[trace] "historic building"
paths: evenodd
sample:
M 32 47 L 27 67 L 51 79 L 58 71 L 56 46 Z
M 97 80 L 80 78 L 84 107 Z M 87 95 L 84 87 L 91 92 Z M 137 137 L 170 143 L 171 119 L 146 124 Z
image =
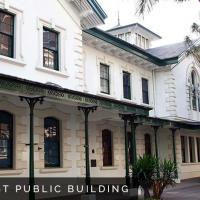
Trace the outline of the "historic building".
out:
M 137 23 L 126 26 L 119 26 L 104 32 L 96 27 L 104 22 L 106 15 L 96 0 L 19 0 L 0 0 L 0 177 L 34 177 L 125 177 L 129 177 L 129 164 L 135 162 L 136 155 L 149 154 L 154 154 L 162 159 L 166 158 L 171 159 L 177 164 L 177 174 L 179 179 L 185 179 L 200 176 L 200 137 L 199 133 L 200 123 L 200 105 L 199 90 L 200 76 L 199 63 L 191 56 L 185 57 L 186 47 L 184 43 L 175 44 L 151 49 L 151 42 L 160 38 L 160 36 Z

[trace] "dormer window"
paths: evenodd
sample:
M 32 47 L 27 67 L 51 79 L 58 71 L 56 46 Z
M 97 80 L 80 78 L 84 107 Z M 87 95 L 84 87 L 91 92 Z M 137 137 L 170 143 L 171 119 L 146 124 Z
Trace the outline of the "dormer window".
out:
M 135 42 L 136 40 L 136 45 L 144 49 L 150 48 L 149 47 L 149 40 L 143 36 L 137 33 L 136 32 L 136 37 Z
M 138 23 L 135 23 L 131 24 L 122 26 L 120 25 L 119 24 L 111 29 L 107 30 L 108 33 L 133 45 L 135 45 L 139 47 L 144 49 L 148 49 L 150 46 L 151 42 L 156 40 L 161 39 L 161 37 L 147 28 L 142 25 Z
M 124 38 L 124 34 L 120 34 L 119 33 L 118 38 L 123 40 Z
M 125 32 L 125 41 L 131 43 L 131 32 L 127 32 L 126 34 Z

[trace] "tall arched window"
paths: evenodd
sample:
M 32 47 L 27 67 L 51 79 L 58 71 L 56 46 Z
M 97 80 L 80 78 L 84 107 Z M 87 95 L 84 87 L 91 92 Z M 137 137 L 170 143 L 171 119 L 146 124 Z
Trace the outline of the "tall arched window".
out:
M 12 114 L 9 113 L 4 111 L 0 111 L 0 168 L 3 169 L 8 168 L 12 168 L 13 162 L 13 118 Z
M 103 156 L 103 166 L 112 166 L 113 164 L 113 155 L 112 140 L 112 134 L 110 130 L 105 129 L 105 130 L 102 131 L 102 146 L 103 150 L 102 148 Z
M 191 101 L 192 109 L 196 111 L 199 110 L 200 112 L 200 101 L 198 91 L 199 84 L 198 81 L 199 83 L 198 78 L 196 72 L 193 70 L 191 73 L 191 93 L 190 91 Z
M 151 138 L 150 134 L 146 134 L 144 135 L 145 143 L 145 154 L 147 155 L 151 155 L 152 154 L 151 147 Z
M 44 143 L 45 163 L 45 167 L 59 167 L 60 165 L 60 139 L 59 128 L 60 130 L 59 124 L 59 120 L 55 119 L 57 118 L 50 117 L 46 117 L 44 120 Z

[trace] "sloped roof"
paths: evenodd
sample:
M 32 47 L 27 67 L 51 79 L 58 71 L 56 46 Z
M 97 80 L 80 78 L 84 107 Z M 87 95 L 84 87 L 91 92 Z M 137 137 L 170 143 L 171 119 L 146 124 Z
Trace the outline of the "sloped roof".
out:
M 170 57 L 170 59 L 160 59 L 159 57 L 155 56 L 151 53 L 150 53 L 143 49 L 135 45 L 129 43 L 114 36 L 110 34 L 109 33 L 97 28 L 92 28 L 84 31 L 86 33 L 102 40 L 119 48 L 130 53 L 142 58 L 146 60 L 159 66 L 163 66 L 177 63 L 178 61 L 178 56 Z
M 152 55 L 161 59 L 167 59 L 180 56 L 182 53 L 186 51 L 188 47 L 187 46 L 185 42 L 182 42 L 178 43 L 162 46 L 154 48 L 147 49 L 146 52 L 147 52 Z

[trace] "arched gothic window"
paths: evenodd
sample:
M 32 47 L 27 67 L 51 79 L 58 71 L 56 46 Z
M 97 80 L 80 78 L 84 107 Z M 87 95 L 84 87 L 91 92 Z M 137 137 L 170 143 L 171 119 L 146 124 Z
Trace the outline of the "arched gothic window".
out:
M 44 120 L 44 143 L 45 163 L 45 167 L 60 167 L 60 136 L 59 132 L 60 132 L 59 122 L 60 121 L 55 118 L 51 117 L 46 117 Z
M 13 115 L 9 113 L 4 111 L 0 111 L 0 169 L 12 168 L 13 162 Z
M 199 110 L 200 112 L 200 105 L 199 90 L 199 83 L 197 75 L 195 71 L 193 70 L 192 69 L 190 80 L 190 93 L 191 103 L 192 109 L 196 111 Z

